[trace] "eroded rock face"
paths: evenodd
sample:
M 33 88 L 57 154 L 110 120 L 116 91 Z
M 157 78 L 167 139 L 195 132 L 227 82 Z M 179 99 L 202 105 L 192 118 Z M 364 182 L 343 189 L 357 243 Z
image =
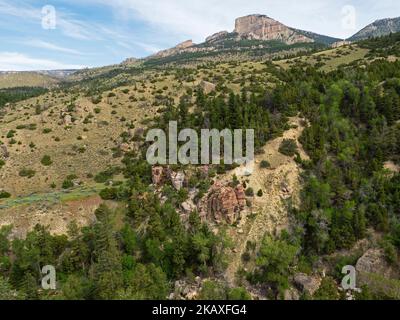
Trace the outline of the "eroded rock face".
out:
M 231 187 L 227 186 L 222 186 L 216 182 L 207 198 L 206 208 L 202 207 L 203 213 L 205 209 L 207 214 L 202 214 L 214 220 L 218 223 L 226 222 L 232 224 L 236 222 L 240 217 L 241 211 L 245 208 L 246 202 L 243 187 L 241 188 L 239 187 L 235 189 Z
M 264 15 L 250 15 L 236 19 L 235 27 L 235 31 L 241 39 L 262 40 L 266 41 L 273 40 L 279 40 L 288 44 L 298 43 L 303 42 L 313 42 L 313 40 L 302 35 L 290 28 L 275 20 Z

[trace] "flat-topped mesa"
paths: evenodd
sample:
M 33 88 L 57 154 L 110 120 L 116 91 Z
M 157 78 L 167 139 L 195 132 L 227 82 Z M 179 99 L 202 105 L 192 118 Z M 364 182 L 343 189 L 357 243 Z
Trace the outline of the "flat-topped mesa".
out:
M 243 17 L 236 19 L 234 32 L 238 34 L 239 37 L 243 39 L 256 40 L 262 40 L 266 41 L 273 40 L 278 40 L 288 44 L 311 42 L 315 41 L 301 34 L 279 22 L 265 15 L 256 15 L 251 15 Z

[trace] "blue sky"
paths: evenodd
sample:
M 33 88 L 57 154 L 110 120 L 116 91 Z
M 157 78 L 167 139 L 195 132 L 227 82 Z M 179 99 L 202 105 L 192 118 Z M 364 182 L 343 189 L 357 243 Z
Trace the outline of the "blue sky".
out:
M 174 0 L 57 0 L 48 1 L 36 0 L 0 0 L 0 70 L 24 70 L 63 69 L 101 66 L 119 63 L 129 57 L 142 57 L 150 55 L 159 50 L 171 47 L 185 40 L 192 39 L 196 42 L 202 42 L 207 36 L 222 30 L 232 31 L 234 27 L 234 18 L 254 13 L 265 14 L 290 26 L 341 38 L 350 36 L 366 25 L 377 19 L 400 16 L 400 1 L 396 0 L 274 0 L 204 0 L 200 1 Z M 55 29 L 43 28 L 42 21 L 47 15 L 41 8 L 51 5 L 56 9 Z M 354 23 L 343 24 L 343 20 L 353 15 L 348 6 L 354 8 Z

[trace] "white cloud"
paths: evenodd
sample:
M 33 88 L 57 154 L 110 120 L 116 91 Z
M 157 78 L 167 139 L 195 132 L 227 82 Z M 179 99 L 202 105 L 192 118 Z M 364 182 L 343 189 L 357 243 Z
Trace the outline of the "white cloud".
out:
M 31 40 L 25 41 L 24 44 L 34 47 L 45 49 L 69 54 L 78 55 L 83 55 L 85 54 L 77 50 L 72 49 L 59 46 L 52 43 L 51 43 L 37 39 L 33 39 Z
M 219 31 L 226 30 L 231 32 L 234 28 L 234 19 L 244 15 L 256 13 L 265 14 L 290 26 L 319 33 L 343 38 L 350 36 L 352 32 L 342 27 L 342 8 L 346 5 L 352 5 L 356 8 L 357 20 L 357 27 L 361 28 L 377 19 L 395 15 L 400 16 L 400 1 L 382 0 L 378 1 L 370 0 L 363 1 L 353 0 L 306 0 L 302 1 L 294 0 L 206 0 L 198 1 L 176 0 L 87 0 L 92 3 L 112 6 L 116 14 L 122 19 L 131 20 L 140 19 L 164 33 L 168 32 L 181 37 L 191 37 L 197 42 L 203 41 L 205 37 Z M 376 15 L 372 20 L 370 15 Z
M 24 71 L 47 70 L 74 69 L 81 69 L 85 66 L 78 65 L 74 65 L 66 64 L 51 60 L 43 59 L 33 58 L 24 54 L 19 53 L 15 52 L 0 52 L 0 71 Z

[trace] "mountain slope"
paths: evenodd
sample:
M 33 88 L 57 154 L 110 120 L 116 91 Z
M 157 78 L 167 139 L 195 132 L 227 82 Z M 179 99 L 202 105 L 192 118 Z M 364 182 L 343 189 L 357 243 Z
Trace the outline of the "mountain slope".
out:
M 388 35 L 392 33 L 400 32 L 400 17 L 396 18 L 378 20 L 364 28 L 349 39 L 351 41 L 355 41 L 364 40 L 370 38 L 374 38 L 383 36 Z

